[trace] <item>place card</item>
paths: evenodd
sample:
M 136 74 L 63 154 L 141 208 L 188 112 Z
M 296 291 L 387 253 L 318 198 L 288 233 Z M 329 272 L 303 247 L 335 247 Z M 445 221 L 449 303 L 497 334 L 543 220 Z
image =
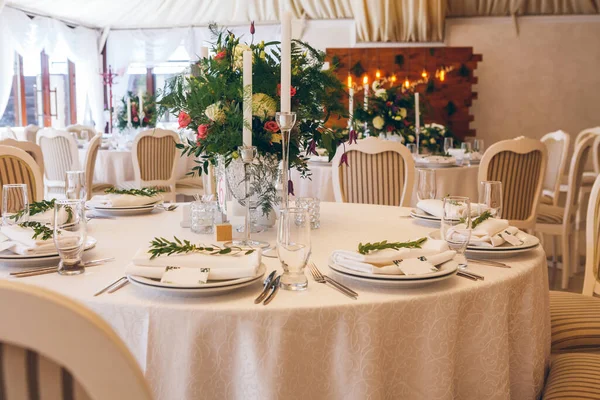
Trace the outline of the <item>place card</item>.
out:
M 172 266 L 167 266 L 161 279 L 161 283 L 178 284 L 186 285 L 193 284 L 203 284 L 207 283 L 210 270 L 210 268 L 195 268 Z
M 425 257 L 416 258 L 408 259 L 402 261 L 398 264 L 398 268 L 406 275 L 419 275 L 428 274 L 436 271 L 437 270 Z
M 520 239 L 515 236 L 509 232 L 508 231 L 504 231 L 502 234 L 502 238 L 504 238 L 504 240 L 514 246 L 518 246 L 523 244 L 524 242 Z

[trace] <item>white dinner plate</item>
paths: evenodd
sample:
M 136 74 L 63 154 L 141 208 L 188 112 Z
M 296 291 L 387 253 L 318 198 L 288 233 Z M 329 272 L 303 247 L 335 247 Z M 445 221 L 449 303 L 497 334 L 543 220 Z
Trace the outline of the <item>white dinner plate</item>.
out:
M 329 266 L 335 273 L 350 279 L 370 284 L 376 286 L 398 288 L 415 288 L 420 287 L 444 280 L 448 279 L 455 275 L 458 269 L 458 263 L 452 260 L 445 263 L 440 266 L 440 272 L 445 271 L 445 275 L 435 275 L 438 273 L 433 273 L 430 275 L 424 275 L 419 279 L 408 279 L 404 276 L 405 279 L 397 279 L 379 278 L 385 276 L 399 277 L 404 275 L 389 275 L 367 274 L 361 273 L 357 271 L 347 269 L 335 264 L 330 261 Z
M 42 266 L 47 264 L 56 263 L 61 260 L 57 252 L 53 253 L 49 253 L 42 255 L 20 255 L 5 251 L 0 253 L 0 266 L 21 267 Z M 94 238 L 88 235 L 84 251 L 90 250 L 95 247 L 97 242 L 98 241 Z
M 538 238 L 532 235 L 526 234 L 523 244 L 514 246 L 507 242 L 497 247 L 490 248 L 468 245 L 466 250 L 466 254 L 475 258 L 479 257 L 494 258 L 507 258 L 531 251 L 539 246 L 540 242 Z M 440 231 L 434 231 L 429 234 L 430 239 L 441 239 Z
M 433 222 L 436 222 L 441 223 L 441 218 L 438 217 L 428 213 L 418 208 L 413 208 L 410 213 L 410 216 L 415 219 Z
M 210 281 L 205 284 L 186 285 L 182 285 L 166 283 L 161 283 L 160 281 L 133 275 L 127 275 L 128 280 L 134 285 L 146 290 L 169 294 L 184 295 L 191 295 L 195 296 L 219 294 L 239 289 L 250 285 L 260 280 L 265 275 L 266 267 L 262 262 L 255 276 L 223 281 Z
M 415 280 L 429 279 L 454 273 L 458 265 L 456 262 L 448 262 L 441 265 L 437 271 L 421 275 L 404 275 L 378 274 L 374 274 L 358 271 L 344 267 L 334 262 L 331 257 L 328 261 L 329 267 L 335 271 L 345 274 L 376 280 L 410 281 Z
M 156 207 L 157 205 L 163 202 L 156 202 L 151 204 L 141 206 L 121 207 L 108 207 L 96 206 L 89 204 L 87 206 L 88 209 L 96 212 L 102 214 L 109 216 L 127 216 L 144 214 L 152 212 Z
M 432 169 L 447 168 L 457 167 L 458 165 L 455 163 L 420 163 L 416 162 L 415 164 L 417 168 L 428 168 Z

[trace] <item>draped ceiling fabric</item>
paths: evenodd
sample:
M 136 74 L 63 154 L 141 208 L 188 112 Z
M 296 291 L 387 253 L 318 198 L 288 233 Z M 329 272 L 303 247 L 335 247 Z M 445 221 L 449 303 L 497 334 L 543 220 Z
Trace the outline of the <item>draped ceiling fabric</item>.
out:
M 600 0 L 496 0 L 448 0 L 447 15 L 449 17 L 503 16 L 516 15 L 567 15 L 590 14 L 596 14 L 600 13 Z
M 0 116 L 4 112 L 10 93 L 14 71 L 14 53 L 22 54 L 38 53 L 44 50 L 49 56 L 58 55 L 65 56 L 75 64 L 77 76 L 76 93 L 78 122 L 82 123 L 85 119 L 86 105 L 88 103 L 97 127 L 103 127 L 103 111 L 102 84 L 99 72 L 98 43 L 99 31 L 82 27 L 70 28 L 65 24 L 55 19 L 43 17 L 30 18 L 23 12 L 6 6 L 0 13 Z

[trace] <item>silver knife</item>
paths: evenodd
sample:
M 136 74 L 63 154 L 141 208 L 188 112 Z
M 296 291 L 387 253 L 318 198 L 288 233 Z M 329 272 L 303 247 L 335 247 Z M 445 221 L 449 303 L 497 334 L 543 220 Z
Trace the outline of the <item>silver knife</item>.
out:
M 280 274 L 273 282 L 271 286 L 272 290 L 268 297 L 265 299 L 263 305 L 268 305 L 273 299 L 277 293 L 279 289 L 281 276 Z
M 264 300 L 268 293 L 270 288 L 271 288 L 271 283 L 275 277 L 276 273 L 274 269 L 268 276 L 265 280 L 264 283 L 264 289 L 254 301 L 255 304 L 258 304 Z
M 479 264 L 492 266 L 504 268 L 511 268 L 510 266 L 504 263 L 488 260 L 484 260 L 468 258 L 468 261 Z
M 469 275 L 479 280 L 483 280 L 485 279 L 484 276 L 478 274 L 470 270 L 469 270 L 462 269 L 458 271 L 462 273 L 462 274 Z
M 31 269 L 24 271 L 13 272 L 9 275 L 16 277 L 27 277 L 40 275 L 53 273 L 58 271 L 58 266 L 53 266 L 51 267 L 47 267 L 41 268 Z M 83 267 L 89 267 L 96 266 L 102 264 L 106 262 L 114 261 L 114 257 L 109 258 L 88 261 L 83 263 Z

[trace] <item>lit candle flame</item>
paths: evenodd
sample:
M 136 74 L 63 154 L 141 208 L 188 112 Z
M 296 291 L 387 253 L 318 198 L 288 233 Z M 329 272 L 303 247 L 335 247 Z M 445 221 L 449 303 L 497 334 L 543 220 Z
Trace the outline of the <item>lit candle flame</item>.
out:
M 391 82 L 394 83 L 395 83 L 397 79 L 395 75 L 394 74 L 391 78 Z
M 410 82 L 406 76 L 404 83 L 405 88 L 407 88 L 407 90 L 410 86 Z
M 446 73 L 444 69 L 442 69 L 439 74 L 439 79 L 440 81 L 444 81 L 445 79 L 445 73 Z
M 381 75 L 380 71 L 378 69 L 376 72 L 376 78 L 379 79 L 380 79 Z
M 368 84 L 368 77 L 366 74 L 363 79 L 363 83 L 364 85 Z
M 421 76 L 426 79 L 428 76 L 428 74 L 426 70 L 424 68 L 421 75 Z
M 352 88 L 352 79 L 351 75 L 348 75 L 347 82 L 348 88 Z

